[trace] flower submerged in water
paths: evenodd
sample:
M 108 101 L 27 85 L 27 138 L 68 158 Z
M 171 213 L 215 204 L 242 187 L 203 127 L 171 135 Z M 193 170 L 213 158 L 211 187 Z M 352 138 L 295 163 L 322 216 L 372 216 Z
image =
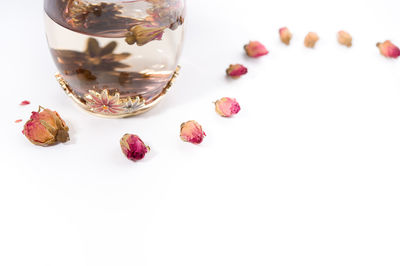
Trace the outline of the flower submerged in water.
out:
M 246 52 L 246 53 L 249 57 L 256 58 L 267 55 L 269 52 L 264 45 L 257 41 L 252 41 L 248 43 L 250 44 L 245 45 L 244 48 Z
M 63 143 L 69 141 L 69 135 L 68 133 L 69 129 L 66 124 L 62 119 L 57 112 L 46 109 L 40 107 L 38 112 L 32 112 L 30 119 L 25 125 L 22 133 L 35 145 L 46 146 L 52 145 L 60 142 Z
M 292 34 L 287 27 L 282 27 L 284 28 L 279 29 L 280 38 L 283 43 L 287 45 L 289 45 L 292 38 Z
M 304 43 L 304 45 L 308 48 L 314 48 L 316 43 L 319 41 L 319 36 L 314 32 L 310 32 L 310 34 L 309 32 L 305 38 Z
M 232 65 L 232 63 L 226 71 L 227 75 L 235 79 L 239 78 L 243 75 L 247 74 L 248 73 L 248 69 L 244 66 L 240 64 L 236 64 Z
M 94 91 L 89 91 L 89 94 L 85 96 L 88 105 L 92 111 L 97 113 L 116 114 L 123 112 L 124 112 L 124 107 L 119 102 L 120 95 L 117 93 L 113 96 L 109 96 L 108 90 L 104 89 L 100 94 Z
M 163 36 L 164 32 L 164 30 L 168 28 L 167 26 L 162 26 L 154 25 L 150 23 L 145 23 L 147 24 L 143 24 L 132 27 L 127 34 L 126 37 L 125 41 L 130 45 L 132 45 L 136 43 L 138 46 L 142 46 L 154 40 L 161 40 Z
M 142 160 L 145 156 L 150 150 L 150 147 L 146 146 L 142 140 L 136 135 L 130 134 L 125 134 L 120 141 L 120 143 L 122 151 L 129 160 L 136 161 Z
M 239 104 L 236 100 L 236 99 L 225 97 L 223 98 L 222 98 L 215 103 L 216 112 L 220 115 L 224 117 L 232 117 L 232 116 L 237 114 L 241 109 L 241 108 Z
M 97 1 L 77 0 L 51 0 L 59 3 L 54 3 L 54 5 L 59 5 L 64 6 L 64 17 L 68 25 L 77 30 L 84 30 L 88 31 L 94 35 L 98 35 L 105 27 L 116 28 L 133 23 L 137 23 L 137 21 L 122 15 L 122 7 L 116 3 L 104 3 L 107 1 L 101 1 L 101 3 L 92 3 Z M 104 22 L 107 22 L 106 26 Z
M 379 48 L 381 54 L 386 57 L 389 58 L 398 58 L 400 55 L 400 49 L 390 41 L 388 40 L 383 43 L 377 43 L 377 47 Z
M 122 53 L 118 54 L 113 52 L 117 49 L 118 44 L 114 41 L 110 42 L 102 48 L 99 42 L 96 38 L 88 38 L 85 51 L 81 52 L 80 51 L 68 50 L 50 49 L 56 61 L 57 66 L 62 70 L 63 74 L 68 75 L 72 75 L 76 74 L 85 80 L 93 81 L 96 80 L 96 72 L 116 71 L 116 69 L 124 68 L 128 68 L 131 66 L 121 62 L 132 56 L 130 53 Z
M 188 142 L 195 144 L 201 144 L 203 140 L 206 135 L 204 131 L 202 129 L 201 125 L 195 121 L 192 120 L 182 124 L 181 127 L 181 131 L 180 136 L 183 141 Z
M 352 36 L 347 32 L 343 31 L 339 31 L 337 36 L 338 40 L 339 43 L 345 46 L 350 47 L 352 46 Z

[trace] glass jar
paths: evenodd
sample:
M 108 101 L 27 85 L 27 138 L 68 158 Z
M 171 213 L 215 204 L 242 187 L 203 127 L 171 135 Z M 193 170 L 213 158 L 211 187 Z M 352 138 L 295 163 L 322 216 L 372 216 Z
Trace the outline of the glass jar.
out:
M 154 106 L 165 94 L 171 86 L 179 70 L 178 61 L 182 49 L 185 14 L 185 0 L 137 0 L 133 1 L 115 0 L 45 0 L 45 18 L 46 32 L 50 51 L 60 73 L 56 75 L 57 79 L 66 93 L 85 109 L 93 113 L 110 117 L 124 117 L 139 114 Z

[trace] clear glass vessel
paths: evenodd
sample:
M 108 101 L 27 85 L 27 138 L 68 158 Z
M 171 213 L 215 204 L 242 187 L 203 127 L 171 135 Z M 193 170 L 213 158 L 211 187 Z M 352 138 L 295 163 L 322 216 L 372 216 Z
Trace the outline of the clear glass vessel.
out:
M 46 32 L 50 51 L 60 73 L 56 76 L 63 90 L 85 109 L 96 114 L 113 117 L 125 117 L 141 113 L 153 106 L 162 98 L 171 86 L 179 70 L 178 61 L 182 49 L 185 14 L 185 0 L 45 0 L 45 18 Z

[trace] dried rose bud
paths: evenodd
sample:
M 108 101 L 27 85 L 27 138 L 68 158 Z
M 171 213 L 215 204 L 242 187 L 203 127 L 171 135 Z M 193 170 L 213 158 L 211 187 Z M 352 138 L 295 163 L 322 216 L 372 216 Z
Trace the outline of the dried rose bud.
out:
M 241 109 L 241 108 L 238 102 L 234 99 L 226 97 L 225 97 L 223 98 L 222 98 L 215 103 L 216 112 L 220 115 L 224 117 L 230 117 L 237 114 Z
M 381 54 L 386 57 L 391 58 L 398 58 L 400 55 L 400 49 L 391 42 L 391 41 L 388 40 L 383 43 L 377 43 L 377 47 L 379 48 Z
M 27 121 L 24 127 L 23 133 L 33 144 L 43 146 L 47 146 L 55 144 L 60 142 L 63 143 L 69 141 L 69 135 L 68 133 L 69 129 L 66 124 L 62 119 L 57 112 L 46 109 L 40 107 L 38 112 L 32 112 L 32 114 L 29 121 Z
M 269 52 L 264 45 L 257 41 L 252 41 L 248 43 L 250 44 L 245 45 L 244 48 L 248 56 L 251 57 L 256 58 L 267 55 Z
M 304 43 L 304 45 L 308 48 L 314 48 L 315 44 L 319 41 L 319 37 L 316 33 L 312 32 L 310 32 L 310 34 L 309 32 L 305 38 Z
M 30 102 L 26 100 L 25 100 L 21 102 L 20 105 L 21 106 L 25 106 L 30 104 Z
M 345 46 L 350 47 L 352 46 L 352 36 L 348 33 L 344 31 L 339 31 L 337 36 L 338 40 L 339 43 Z
M 132 27 L 126 35 L 126 37 L 125 41 L 130 45 L 132 45 L 136 43 L 138 46 L 142 46 L 154 40 L 161 40 L 163 36 L 164 32 L 164 30 L 168 27 L 164 26 L 156 26 L 150 23 L 146 23 L 148 24 L 142 24 Z
M 232 63 L 226 71 L 227 75 L 235 79 L 239 78 L 243 75 L 247 74 L 248 73 L 248 69 L 244 66 L 240 64 L 236 64 L 232 65 Z
M 180 136 L 183 141 L 188 142 L 195 144 L 201 144 L 203 140 L 206 135 L 204 131 L 202 129 L 201 125 L 195 121 L 192 120 L 182 124 L 181 127 L 181 131 Z
M 125 134 L 120 141 L 120 143 L 122 151 L 129 160 L 136 161 L 142 160 L 145 157 L 146 153 L 150 151 L 150 147 L 146 146 L 142 140 L 136 135 L 129 134 Z
M 279 32 L 281 41 L 287 45 L 289 45 L 292 38 L 292 34 L 287 27 L 284 27 L 279 30 Z

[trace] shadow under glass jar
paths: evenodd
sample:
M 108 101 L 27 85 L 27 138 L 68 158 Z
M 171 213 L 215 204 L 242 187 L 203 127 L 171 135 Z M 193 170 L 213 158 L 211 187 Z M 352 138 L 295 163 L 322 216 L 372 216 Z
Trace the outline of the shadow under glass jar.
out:
M 110 117 L 124 117 L 139 114 L 154 106 L 165 94 L 171 86 L 179 70 L 178 61 L 182 49 L 185 14 L 185 0 L 137 0 L 133 1 L 113 0 L 45 0 L 45 21 L 47 38 L 51 54 L 60 73 L 56 77 L 60 84 L 66 92 L 70 96 L 85 109 L 93 113 Z

